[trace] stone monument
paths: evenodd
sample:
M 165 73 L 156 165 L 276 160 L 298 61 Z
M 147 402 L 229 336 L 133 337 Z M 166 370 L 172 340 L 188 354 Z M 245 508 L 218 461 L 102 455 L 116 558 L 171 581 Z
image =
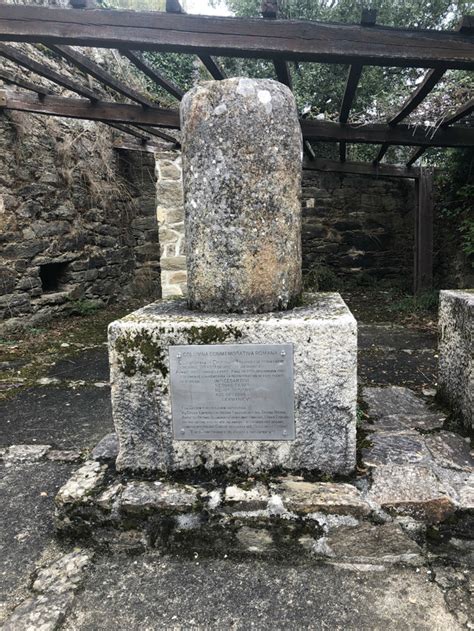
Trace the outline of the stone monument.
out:
M 170 299 L 153 303 L 109 325 L 109 338 L 113 415 L 120 446 L 116 468 L 136 472 L 170 472 L 184 469 L 226 467 L 248 473 L 278 469 L 347 474 L 355 468 L 357 324 L 338 293 L 301 295 L 301 219 L 300 200 L 302 141 L 294 97 L 286 86 L 274 81 L 239 78 L 205 83 L 185 94 L 181 108 L 189 302 Z

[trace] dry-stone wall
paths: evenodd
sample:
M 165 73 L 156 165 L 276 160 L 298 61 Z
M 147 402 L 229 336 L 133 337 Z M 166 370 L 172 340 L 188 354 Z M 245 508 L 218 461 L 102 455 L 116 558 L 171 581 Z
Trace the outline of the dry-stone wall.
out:
M 328 271 L 340 278 L 360 280 L 363 275 L 368 282 L 384 278 L 411 288 L 413 274 L 414 214 L 416 203 L 414 182 L 410 180 L 380 177 L 331 174 L 305 170 L 303 174 L 302 196 L 303 216 L 303 268 L 306 272 L 317 267 L 317 273 L 324 274 Z M 162 288 L 163 296 L 182 295 L 186 292 L 186 273 L 183 219 L 184 215 L 181 182 L 178 178 L 179 159 L 173 154 L 158 154 L 159 159 L 164 161 L 163 174 L 158 174 L 158 218 L 160 225 Z M 174 164 L 172 171 L 168 171 L 168 165 Z
M 146 303 L 161 296 L 157 215 L 154 154 L 143 151 L 116 151 L 113 143 L 119 135 L 106 125 L 7 111 L 0 116 L 0 329 L 5 330 L 21 325 L 31 325 L 60 312 L 88 307 L 90 303 L 106 303 L 124 295 L 141 296 Z M 86 86 L 88 79 L 73 67 L 38 46 L 11 44 L 38 61 L 78 83 Z M 113 67 L 113 74 L 142 91 L 126 62 L 112 51 L 90 49 L 86 53 L 105 68 Z M 2 59 L 2 68 L 49 88 L 56 95 L 78 97 L 43 78 Z M 110 93 L 92 79 L 89 86 L 108 100 L 121 100 L 120 94 Z M 39 2 L 43 4 L 67 4 L 65 0 Z M 0 88 L 16 89 L 0 82 Z
M 416 207 L 415 189 L 413 180 L 380 177 L 333 174 L 306 170 L 304 174 L 302 195 L 303 213 L 303 266 L 305 270 L 322 266 L 332 271 L 344 280 L 354 279 L 360 281 L 362 275 L 368 280 L 388 279 L 393 282 L 404 283 L 411 289 L 413 270 L 414 222 L 414 211 Z
M 159 234 L 161 258 L 161 284 L 163 297 L 182 296 L 186 294 L 186 267 L 184 229 L 184 213 L 181 162 L 181 155 L 175 150 L 170 149 L 155 152 L 157 181 L 157 215 L 159 226 Z

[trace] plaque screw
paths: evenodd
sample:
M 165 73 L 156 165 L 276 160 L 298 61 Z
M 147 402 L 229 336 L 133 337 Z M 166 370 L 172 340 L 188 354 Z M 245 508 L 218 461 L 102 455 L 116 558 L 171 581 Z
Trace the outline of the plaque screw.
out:
M 281 355 L 282 357 L 286 356 L 286 352 L 285 351 L 281 351 Z
M 285 430 L 283 430 L 283 435 L 286 436 L 287 435 L 287 431 Z
M 181 359 L 182 355 L 181 353 L 178 353 L 177 356 L 178 359 Z
M 181 434 L 185 434 L 185 429 L 182 429 L 180 430 Z

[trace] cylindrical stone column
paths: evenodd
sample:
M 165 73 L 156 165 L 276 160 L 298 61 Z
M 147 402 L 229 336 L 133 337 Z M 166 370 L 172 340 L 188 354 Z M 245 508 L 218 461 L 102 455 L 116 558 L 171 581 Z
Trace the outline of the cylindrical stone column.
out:
M 297 304 L 301 291 L 301 209 L 300 202 L 302 155 L 302 138 L 294 97 L 287 87 L 273 80 L 235 78 L 226 80 L 207 82 L 189 91 L 181 102 L 181 115 L 187 268 L 188 272 L 188 299 L 190 308 L 207 312 L 259 313 L 290 308 Z

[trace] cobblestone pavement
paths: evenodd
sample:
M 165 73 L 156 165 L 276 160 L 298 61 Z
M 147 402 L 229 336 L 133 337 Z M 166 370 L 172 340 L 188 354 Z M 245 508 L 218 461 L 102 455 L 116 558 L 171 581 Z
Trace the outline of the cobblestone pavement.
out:
M 343 529 L 327 538 L 334 555 L 312 557 L 288 554 L 275 558 L 261 554 L 236 556 L 219 553 L 208 555 L 189 546 L 182 554 L 156 549 L 137 554 L 134 546 L 119 543 L 106 551 L 54 537 L 53 498 L 72 473 L 86 460 L 97 441 L 112 430 L 105 346 L 98 346 L 51 365 L 48 376 L 7 398 L 0 406 L 2 455 L 0 488 L 2 512 L 0 563 L 0 617 L 6 629 L 135 630 L 210 628 L 215 629 L 453 629 L 474 628 L 469 618 L 469 605 L 472 594 L 469 571 L 474 551 L 464 529 L 446 536 L 441 527 L 430 526 L 431 544 L 422 543 L 407 522 L 402 538 L 385 535 L 380 539 Z M 435 466 L 447 471 L 445 484 L 457 484 L 466 473 L 464 440 L 443 425 L 445 415 L 432 404 L 436 378 L 436 341 L 433 336 L 389 325 L 360 325 L 359 375 L 365 411 L 362 426 L 361 456 L 361 466 L 371 470 L 377 492 L 377 476 L 417 466 Z M 409 386 L 418 396 L 401 388 L 381 390 L 379 385 Z

